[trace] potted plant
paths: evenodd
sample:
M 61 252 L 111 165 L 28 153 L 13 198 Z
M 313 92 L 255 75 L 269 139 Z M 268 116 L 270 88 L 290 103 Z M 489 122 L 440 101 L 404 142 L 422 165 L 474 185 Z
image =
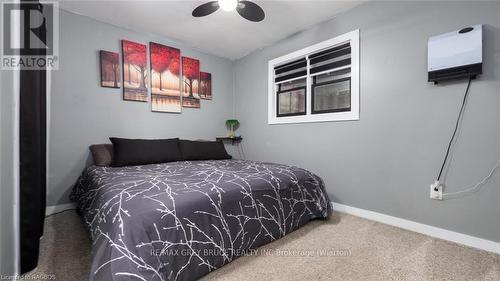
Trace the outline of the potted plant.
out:
M 238 120 L 234 119 L 231 119 L 226 121 L 226 126 L 229 127 L 230 131 L 229 137 L 232 138 L 236 137 L 235 136 L 235 132 L 234 134 L 235 129 L 240 124 Z

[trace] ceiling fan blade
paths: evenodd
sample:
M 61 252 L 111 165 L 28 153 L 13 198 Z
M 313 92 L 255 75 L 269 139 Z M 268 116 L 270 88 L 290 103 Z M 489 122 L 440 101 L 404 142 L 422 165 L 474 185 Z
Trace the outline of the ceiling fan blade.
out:
M 211 14 L 219 9 L 219 6 L 218 1 L 213 1 L 206 3 L 199 6 L 193 10 L 192 15 L 192 16 L 197 17 L 202 17 Z
M 243 0 L 238 2 L 237 11 L 242 17 L 250 21 L 256 22 L 260 22 L 261 21 L 265 18 L 265 14 L 262 8 L 258 5 L 252 2 L 248 1 L 243 1 Z

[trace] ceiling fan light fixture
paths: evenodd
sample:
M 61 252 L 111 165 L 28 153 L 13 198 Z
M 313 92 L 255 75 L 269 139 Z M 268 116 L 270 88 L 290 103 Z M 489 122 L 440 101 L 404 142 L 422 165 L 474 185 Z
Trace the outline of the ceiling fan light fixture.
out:
M 263 9 L 258 5 L 251 1 L 245 0 L 213 0 L 200 5 L 193 10 L 192 16 L 197 17 L 202 17 L 207 16 L 217 11 L 219 8 L 225 11 L 230 12 L 236 10 L 239 15 L 247 20 L 254 22 L 259 22 L 265 19 L 265 13 Z
M 218 3 L 221 9 L 227 12 L 229 12 L 235 10 L 238 4 L 238 0 L 218 0 Z

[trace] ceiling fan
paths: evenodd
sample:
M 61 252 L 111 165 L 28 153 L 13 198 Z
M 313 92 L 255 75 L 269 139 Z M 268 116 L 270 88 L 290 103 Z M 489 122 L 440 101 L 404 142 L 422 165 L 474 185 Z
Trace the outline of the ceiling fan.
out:
M 240 0 L 220 0 L 216 1 L 211 1 L 207 3 L 201 5 L 194 9 L 192 13 L 193 17 L 201 17 L 206 16 L 215 12 L 220 8 L 225 11 L 229 12 L 235 10 L 244 18 L 250 21 L 256 22 L 260 22 L 265 18 L 265 14 L 262 8 L 258 5 L 250 1 Z

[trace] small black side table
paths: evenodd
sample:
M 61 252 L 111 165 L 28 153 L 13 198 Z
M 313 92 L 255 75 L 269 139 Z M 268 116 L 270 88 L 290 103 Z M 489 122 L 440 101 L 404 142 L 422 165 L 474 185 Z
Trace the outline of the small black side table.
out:
M 245 156 L 241 142 L 242 142 L 243 138 L 240 136 L 238 137 L 217 137 L 215 140 L 225 142 L 223 143 L 230 142 L 232 146 L 233 145 L 237 145 L 238 149 L 238 153 L 240 157 L 240 159 L 245 159 Z
M 217 137 L 216 140 L 219 141 L 225 142 L 227 141 L 231 141 L 233 145 L 241 142 L 244 139 L 240 136 L 238 137 Z

